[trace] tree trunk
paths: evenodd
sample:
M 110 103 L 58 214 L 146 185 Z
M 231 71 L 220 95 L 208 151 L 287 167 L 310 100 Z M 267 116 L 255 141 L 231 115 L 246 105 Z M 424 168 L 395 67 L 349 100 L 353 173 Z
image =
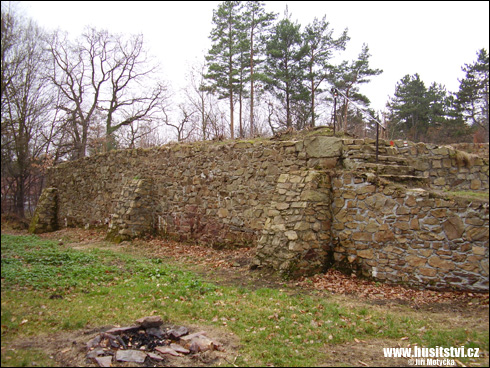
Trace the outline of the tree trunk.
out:
M 253 58 L 254 54 L 253 53 L 253 25 L 251 29 L 250 44 L 251 44 L 250 53 L 250 136 L 253 137 L 254 135 L 254 116 L 253 112 L 254 108 L 254 82 L 253 77 L 254 79 Z M 254 20 L 252 17 L 252 25 Z
M 23 176 L 19 176 L 21 177 L 16 178 L 16 185 L 14 197 L 14 208 L 15 214 L 17 214 L 20 218 L 24 218 L 25 216 L 24 208 L 25 194 L 25 181 Z
M 311 85 L 311 112 L 312 118 L 311 123 L 311 127 L 315 127 L 315 90 L 313 72 L 313 63 L 314 59 L 312 59 L 310 65 Z
M 231 89 L 230 90 L 230 127 L 231 139 L 234 139 L 234 116 L 233 99 L 233 93 Z

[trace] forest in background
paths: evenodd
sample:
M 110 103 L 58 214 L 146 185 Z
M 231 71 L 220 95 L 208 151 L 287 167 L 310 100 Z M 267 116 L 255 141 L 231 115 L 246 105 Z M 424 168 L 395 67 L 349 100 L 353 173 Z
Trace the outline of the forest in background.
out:
M 48 32 L 17 13 L 10 3 L 1 2 L 1 126 L 2 178 L 1 182 L 2 214 L 10 213 L 22 218 L 31 214 L 41 190 L 46 167 L 114 149 L 158 146 L 173 141 L 190 141 L 268 136 L 287 130 L 301 130 L 319 126 L 335 126 L 338 131 L 361 137 L 371 137 L 375 131 L 373 121 L 379 121 L 386 127 L 386 138 L 446 144 L 460 142 L 488 142 L 488 86 L 489 61 L 487 49 L 476 50 L 476 59 L 462 66 L 465 76 L 460 82 L 459 91 L 450 92 L 437 82 L 426 86 L 418 74 L 406 75 L 396 85 L 394 96 L 388 100 L 386 113 L 371 110 L 369 98 L 360 92 L 360 87 L 382 73 L 382 69 L 370 65 L 369 46 L 364 44 L 356 59 L 334 63 L 349 43 L 348 30 L 333 31 L 325 16 L 303 26 L 293 21 L 287 9 L 282 16 L 267 11 L 264 3 L 255 1 L 224 1 L 213 12 L 210 50 L 204 55 L 202 64 L 189 69 L 186 88 L 177 100 L 165 80 L 159 78 L 159 62 L 149 57 L 142 35 L 113 34 L 103 29 L 88 28 L 74 40 L 61 31 Z

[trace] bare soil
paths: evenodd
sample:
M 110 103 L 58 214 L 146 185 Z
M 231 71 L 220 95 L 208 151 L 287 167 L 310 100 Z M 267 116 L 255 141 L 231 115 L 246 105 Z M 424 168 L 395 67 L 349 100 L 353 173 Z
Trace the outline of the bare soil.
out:
M 208 281 L 224 285 L 233 285 L 256 289 L 264 287 L 281 289 L 292 294 L 310 293 L 327 298 L 345 307 L 365 307 L 384 313 L 398 314 L 428 321 L 443 327 L 465 328 L 469 331 L 477 330 L 484 332 L 489 330 L 489 293 L 451 292 L 440 292 L 429 290 L 417 290 L 395 285 L 382 285 L 355 277 L 341 275 L 334 272 L 307 279 L 285 281 L 275 274 L 264 270 L 250 270 L 254 250 L 250 248 L 226 249 L 217 250 L 206 246 L 185 244 L 159 239 L 137 240 L 116 245 L 104 241 L 104 233 L 96 230 L 64 229 L 59 231 L 40 235 L 44 238 L 57 240 L 75 248 L 102 247 L 118 250 L 134 251 L 181 264 L 199 274 Z M 105 326 L 97 329 L 73 331 L 19 339 L 3 349 L 17 349 L 38 348 L 47 352 L 59 366 L 97 366 L 87 360 L 85 343 L 99 333 L 113 326 Z M 379 347 L 408 347 L 407 342 L 403 340 L 371 339 L 326 346 L 325 350 L 317 352 L 323 357 L 321 366 L 406 366 L 410 363 L 405 358 L 384 358 Z M 238 356 L 240 343 L 238 337 L 227 331 L 209 327 L 187 326 L 191 332 L 205 329 L 212 338 L 223 344 L 224 351 L 205 352 L 192 357 L 170 357 L 160 363 L 151 362 L 158 366 L 212 366 L 221 365 L 234 366 Z M 468 366 L 489 366 L 489 353 L 480 351 L 481 358 L 470 362 Z M 2 233 L 27 234 L 23 230 L 14 231 L 2 229 Z M 120 366 L 133 366 L 127 363 L 116 363 Z M 457 360 L 457 365 L 464 365 Z

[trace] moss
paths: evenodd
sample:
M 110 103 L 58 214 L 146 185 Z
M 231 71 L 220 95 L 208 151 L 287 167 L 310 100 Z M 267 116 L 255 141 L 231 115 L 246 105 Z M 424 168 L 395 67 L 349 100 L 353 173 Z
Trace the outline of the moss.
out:
M 36 234 L 37 229 L 39 221 L 39 215 L 37 211 L 36 210 L 31 220 L 28 230 L 28 232 L 32 234 Z
M 488 191 L 484 192 L 466 191 L 445 191 L 444 194 L 446 199 L 451 199 L 455 197 L 466 199 L 475 199 L 484 201 L 488 201 L 489 199 L 489 193 Z
M 108 232 L 105 238 L 105 240 L 118 244 L 119 244 L 124 241 L 129 240 L 129 237 L 124 235 L 119 234 L 117 230 L 112 230 Z

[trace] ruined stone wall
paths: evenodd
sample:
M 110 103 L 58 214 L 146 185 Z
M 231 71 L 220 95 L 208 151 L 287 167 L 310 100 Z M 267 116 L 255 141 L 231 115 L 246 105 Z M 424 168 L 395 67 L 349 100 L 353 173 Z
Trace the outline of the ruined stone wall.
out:
M 450 189 L 488 191 L 488 160 L 462 154 L 452 148 L 410 143 L 381 141 L 378 165 L 375 161 L 374 140 L 342 139 L 319 134 L 288 141 L 260 140 L 170 145 L 159 148 L 115 151 L 60 165 L 51 169 L 47 184 L 57 196 L 48 196 L 33 228 L 39 229 L 69 226 L 108 226 L 109 238 L 118 241 L 150 233 L 211 244 L 257 245 L 256 266 L 269 266 L 292 276 L 322 271 L 333 264 L 338 268 L 357 269 L 366 275 L 381 280 L 441 288 L 450 286 L 480 290 L 488 287 L 488 205 L 442 199 L 430 193 L 432 189 Z
M 333 221 L 331 207 L 331 188 L 330 175 L 325 172 L 315 170 L 291 172 L 287 174 L 281 174 L 278 180 L 267 215 L 267 219 L 257 246 L 257 254 L 256 265 L 262 265 L 271 266 L 289 277 L 322 272 L 328 266 L 331 253 L 331 226 Z
M 129 207 L 122 210 L 123 202 L 134 202 L 140 200 L 125 195 L 124 186 L 134 179 L 151 179 L 154 201 L 151 210 L 153 214 L 153 225 L 155 232 L 175 237 L 181 240 L 193 240 L 213 243 L 254 244 L 263 228 L 279 176 L 283 173 L 307 169 L 311 167 L 335 167 L 341 152 L 341 139 L 321 137 L 323 144 L 315 144 L 317 138 L 308 139 L 309 147 L 305 147 L 304 142 L 279 142 L 266 140 L 257 142 L 205 143 L 186 145 L 171 145 L 153 149 L 116 151 L 57 166 L 50 171 L 49 185 L 58 189 L 58 206 L 57 222 L 62 226 L 110 225 L 122 235 L 131 233 L 131 229 L 122 230 L 121 216 L 125 215 L 125 222 L 131 222 L 131 216 Z
M 458 150 L 477 155 L 478 156 L 488 159 L 489 157 L 489 143 L 459 143 L 455 144 L 450 145 L 453 149 Z
M 333 214 L 332 237 L 334 245 L 334 258 L 339 268 L 358 270 L 364 275 L 378 280 L 422 286 L 422 287 L 488 290 L 489 270 L 489 209 L 488 202 L 474 201 L 458 198 L 445 198 L 423 189 L 408 189 L 389 183 L 378 183 L 374 177 L 345 172 L 333 180 Z
M 398 140 L 391 145 L 388 140 L 380 140 L 379 149 L 379 163 L 383 165 L 380 174 L 394 180 L 405 177 L 412 177 L 418 180 L 419 185 L 424 184 L 432 189 L 443 190 L 478 191 L 489 192 L 489 172 L 488 145 L 482 147 L 468 144 L 464 146 L 470 153 L 463 151 L 459 151 L 449 146 L 440 146 L 432 144 L 406 142 Z M 344 166 L 350 169 L 360 169 L 373 168 L 375 164 L 375 146 L 373 139 L 360 140 L 352 140 L 344 140 L 343 154 Z

